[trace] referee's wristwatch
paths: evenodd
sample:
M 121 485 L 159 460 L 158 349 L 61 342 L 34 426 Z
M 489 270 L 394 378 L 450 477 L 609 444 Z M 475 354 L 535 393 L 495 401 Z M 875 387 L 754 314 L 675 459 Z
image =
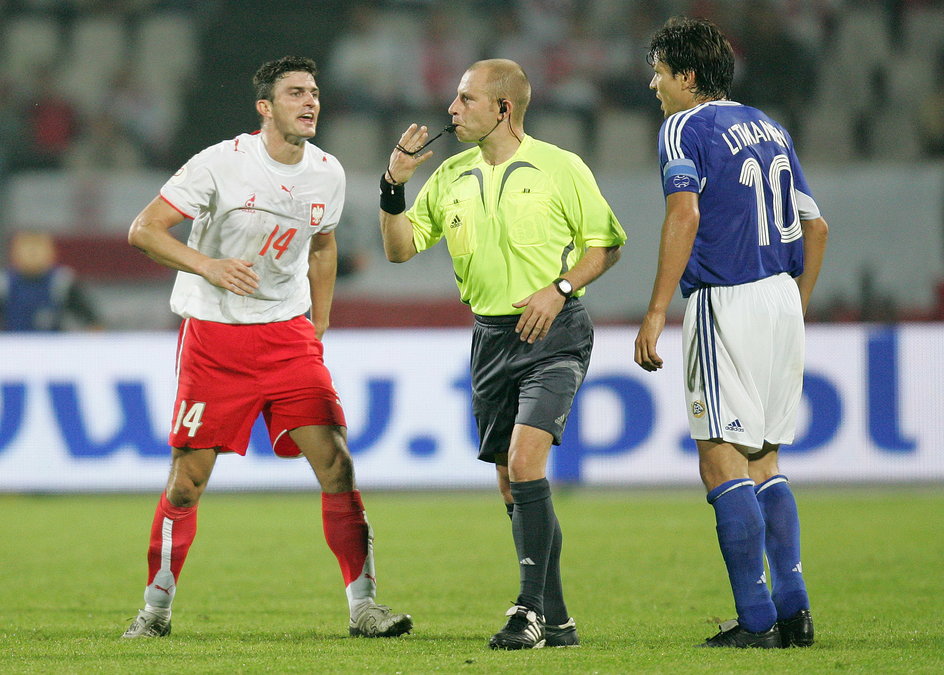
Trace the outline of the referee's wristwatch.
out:
M 559 278 L 552 282 L 559 293 L 566 298 L 572 297 L 575 289 L 570 281 L 564 278 Z

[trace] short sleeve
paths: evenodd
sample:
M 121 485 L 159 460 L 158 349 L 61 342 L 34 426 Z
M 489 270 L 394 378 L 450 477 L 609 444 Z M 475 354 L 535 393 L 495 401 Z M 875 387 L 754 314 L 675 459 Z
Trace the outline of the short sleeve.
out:
M 796 202 L 799 216 L 801 220 L 810 220 L 821 217 L 819 208 L 815 201 L 812 191 L 808 183 L 799 161 L 791 144 L 790 156 L 791 166 L 791 170 L 793 174 Z
M 186 163 L 165 183 L 160 192 L 161 196 L 173 207 L 187 218 L 194 219 L 202 212 L 210 208 L 216 189 L 215 181 L 210 168 L 212 153 L 212 147 L 194 156 Z
M 664 121 L 659 136 L 659 149 L 662 184 L 664 195 L 685 191 L 699 193 L 701 189 L 702 179 L 704 172 L 701 166 L 701 154 L 699 148 L 698 120 L 683 112 L 671 116 Z
M 568 217 L 577 227 L 579 241 L 583 247 L 606 247 L 623 245 L 627 239 L 626 234 L 602 193 L 589 167 L 574 154 L 570 173 L 574 191 Z
M 418 253 L 426 250 L 437 244 L 442 237 L 442 215 L 440 205 L 440 187 L 441 171 L 437 170 L 424 185 L 421 189 L 412 207 L 406 214 L 412 224 L 414 245 Z
M 342 166 L 337 160 L 332 157 L 333 162 L 336 167 L 338 178 L 336 184 L 334 193 L 330 201 L 329 211 L 325 213 L 322 227 L 318 232 L 322 234 L 327 234 L 336 230 L 341 220 L 346 192 L 346 176 Z

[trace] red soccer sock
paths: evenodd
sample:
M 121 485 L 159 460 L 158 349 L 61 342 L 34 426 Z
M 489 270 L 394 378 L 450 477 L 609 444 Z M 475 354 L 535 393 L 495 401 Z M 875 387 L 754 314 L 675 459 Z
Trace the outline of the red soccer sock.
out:
M 372 534 L 368 523 L 359 490 L 349 492 L 332 494 L 322 493 L 322 512 L 324 532 L 327 544 L 338 560 L 350 600 L 372 598 L 374 594 L 374 577 L 372 549 Z M 361 580 L 356 584 L 352 583 Z
M 155 607 L 169 607 L 175 592 L 176 582 L 196 533 L 197 517 L 197 507 L 182 508 L 173 505 L 167 500 L 166 493 L 161 495 L 152 524 L 148 554 L 148 585 L 145 592 L 146 603 Z

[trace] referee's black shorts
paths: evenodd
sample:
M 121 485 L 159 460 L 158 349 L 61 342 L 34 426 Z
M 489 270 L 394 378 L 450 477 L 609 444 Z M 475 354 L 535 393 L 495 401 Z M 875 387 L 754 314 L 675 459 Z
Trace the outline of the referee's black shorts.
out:
M 472 401 L 480 442 L 478 458 L 484 461 L 505 463 L 514 426 L 521 424 L 544 430 L 551 434 L 555 445 L 559 445 L 574 397 L 586 374 L 593 345 L 593 328 L 589 315 L 579 299 L 573 298 L 566 302 L 544 339 L 531 344 L 521 341 L 514 329 L 520 315 L 494 316 L 475 315 L 471 355 Z

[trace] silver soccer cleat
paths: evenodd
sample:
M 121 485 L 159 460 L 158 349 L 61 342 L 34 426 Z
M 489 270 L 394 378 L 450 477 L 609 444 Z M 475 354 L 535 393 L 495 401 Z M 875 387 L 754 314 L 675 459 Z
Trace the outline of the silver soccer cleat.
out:
M 171 631 L 171 616 L 163 617 L 151 612 L 142 609 L 122 636 L 122 638 L 143 638 L 162 637 L 170 635 Z
M 349 632 L 352 637 L 395 637 L 412 631 L 413 623 L 411 615 L 395 613 L 385 605 L 369 605 L 359 612 L 356 618 L 352 618 L 349 625 Z

